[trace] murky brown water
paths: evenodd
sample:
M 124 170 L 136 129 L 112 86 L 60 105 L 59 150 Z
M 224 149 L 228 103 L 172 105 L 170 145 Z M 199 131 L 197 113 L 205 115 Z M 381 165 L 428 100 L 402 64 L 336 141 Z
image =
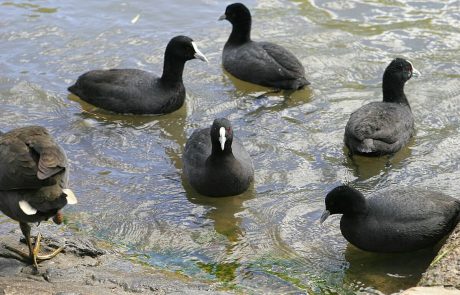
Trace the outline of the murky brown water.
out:
M 277 95 L 256 99 L 265 90 L 233 80 L 221 71 L 221 51 L 230 31 L 230 23 L 217 21 L 228 2 L 208 0 L 156 1 L 49 1 L 0 1 L 0 129 L 6 130 L 28 124 L 43 124 L 63 143 L 72 164 L 71 183 L 80 200 L 80 205 L 66 210 L 72 228 L 114 242 L 120 251 L 136 256 L 154 266 L 184 273 L 193 277 L 216 280 L 246 293 L 352 293 L 360 289 L 389 293 L 415 284 L 434 252 L 430 251 L 400 255 L 378 255 L 362 252 L 348 245 L 340 234 L 337 217 L 320 227 L 317 221 L 323 209 L 323 197 L 333 187 L 345 181 L 367 192 L 390 186 L 411 185 L 422 187 L 432 186 L 455 197 L 460 187 L 459 119 L 460 89 L 460 5 L 458 0 L 430 1 L 375 0 L 363 1 L 246 1 L 254 16 L 252 37 L 282 44 L 296 54 L 305 66 L 312 86 L 289 97 Z M 171 37 L 180 34 L 190 35 L 210 60 L 209 64 L 193 61 L 187 63 L 184 79 L 188 93 L 187 104 L 176 113 L 159 117 L 134 117 L 103 114 L 68 97 L 66 89 L 81 73 L 95 68 L 132 67 L 160 73 L 164 48 Z M 343 130 L 350 113 L 361 105 L 381 98 L 381 76 L 386 65 L 396 55 L 410 59 L 423 76 L 406 84 L 406 92 L 415 116 L 417 133 L 409 146 L 391 158 L 349 160 L 343 150 Z M 241 196 L 221 199 L 206 198 L 193 193 L 183 181 L 180 158 L 186 139 L 195 128 L 208 127 L 215 117 L 228 117 L 253 158 L 256 171 L 254 187 Z M 0 232 L 16 226 L 1 214 Z M 138 22 L 130 23 L 139 14 Z

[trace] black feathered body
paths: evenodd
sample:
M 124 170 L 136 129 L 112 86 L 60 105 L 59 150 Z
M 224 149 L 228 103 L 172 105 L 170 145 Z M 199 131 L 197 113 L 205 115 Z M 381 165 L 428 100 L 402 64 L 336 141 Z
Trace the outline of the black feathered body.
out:
M 224 69 L 234 76 L 242 80 L 267 87 L 271 87 L 279 89 L 292 89 L 296 90 L 310 84 L 305 77 L 305 70 L 300 61 L 288 50 L 278 45 L 267 42 L 261 42 L 249 41 L 242 44 L 231 44 L 228 41 L 224 48 L 222 58 Z
M 410 107 L 406 104 L 386 102 L 373 102 L 365 105 L 352 113 L 345 129 L 345 135 L 344 140 L 346 145 L 352 154 L 362 154 L 379 156 L 379 155 L 395 153 L 408 143 L 410 139 L 414 134 L 414 119 Z
M 444 194 L 420 189 L 395 189 L 378 192 L 378 194 L 367 198 L 368 210 L 365 214 L 350 215 L 344 214 L 341 219 L 340 226 L 342 234 L 350 243 L 363 250 L 377 252 L 405 252 L 417 250 L 434 245 L 449 233 L 459 221 L 460 215 L 460 201 Z
M 231 147 L 233 152 L 223 156 L 211 157 L 212 147 L 210 132 L 210 128 L 206 128 L 194 132 L 188 140 L 186 144 L 183 157 L 184 165 L 184 173 L 193 188 L 201 194 L 208 196 L 228 196 L 240 194 L 247 190 L 254 177 L 254 171 L 252 162 L 249 155 L 239 140 L 234 136 Z
M 9 217 L 20 222 L 37 222 L 45 220 L 54 215 L 67 204 L 66 197 L 62 190 L 67 187 L 68 180 L 67 159 L 64 150 L 54 141 L 45 128 L 37 126 L 31 126 L 16 129 L 0 135 L 0 210 Z M 27 216 L 20 208 L 18 203 L 23 199 L 38 210 L 37 214 Z
M 177 81 L 164 81 L 154 74 L 144 71 L 136 69 L 113 69 L 109 70 L 96 70 L 88 72 L 80 76 L 75 84 L 67 89 L 79 97 L 83 100 L 95 106 L 118 113 L 145 114 L 161 114 L 173 112 L 181 107 L 185 100 L 185 88 L 181 79 Z

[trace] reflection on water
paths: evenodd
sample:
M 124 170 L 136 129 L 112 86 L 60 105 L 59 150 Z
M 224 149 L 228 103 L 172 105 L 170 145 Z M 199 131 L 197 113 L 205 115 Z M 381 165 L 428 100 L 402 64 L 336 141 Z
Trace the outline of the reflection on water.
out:
M 58 8 L 54 8 L 42 7 L 40 5 L 31 3 L 20 3 L 8 2 L 4 2 L 0 4 L 2 6 L 11 6 L 19 8 L 22 8 L 33 12 L 44 13 L 56 13 Z M 36 17 L 39 15 L 29 15 L 29 17 Z
M 379 177 L 385 173 L 391 173 L 391 169 L 398 169 L 401 165 L 403 161 L 411 156 L 411 146 L 415 140 L 412 138 L 407 145 L 395 154 L 391 155 L 387 155 L 379 157 L 367 157 L 359 155 L 349 155 L 349 149 L 344 146 L 344 153 L 348 155 L 346 159 L 346 166 L 353 168 L 354 174 L 356 178 L 355 182 L 358 182 L 369 179 L 375 176 L 379 176 Z
M 252 186 L 244 193 L 240 195 L 232 197 L 212 198 L 200 195 L 192 190 L 194 189 L 184 180 L 182 180 L 187 194 L 187 198 L 191 203 L 203 206 L 206 210 L 205 217 L 213 222 L 213 227 L 216 233 L 220 234 L 228 240 L 225 244 L 225 249 L 222 249 L 222 253 L 218 254 L 218 258 L 211 262 L 196 261 L 196 265 L 205 272 L 215 277 L 222 282 L 228 283 L 234 281 L 237 275 L 237 271 L 240 266 L 238 248 L 245 234 L 241 226 L 242 218 L 238 216 L 238 213 L 244 210 L 244 201 L 251 199 L 255 195 Z
M 409 284 L 416 285 L 420 279 L 423 272 L 424 272 L 436 255 L 438 248 L 434 249 L 426 249 L 417 251 L 412 253 L 392 254 L 381 254 L 371 253 L 360 250 L 348 243 L 345 254 L 345 258 L 350 267 L 346 270 L 344 282 L 349 285 L 362 288 L 370 285 L 373 286 L 377 285 L 381 286 L 380 291 L 388 294 L 403 289 Z
M 350 183 L 367 194 L 378 189 L 398 185 L 428 187 L 455 196 L 460 187 L 459 150 L 460 61 L 460 19 L 458 1 L 359 1 L 288 0 L 272 1 L 246 1 L 253 14 L 253 39 L 275 42 L 291 50 L 305 66 L 307 78 L 313 85 L 292 93 L 268 93 L 269 89 L 240 81 L 224 72 L 221 65 L 221 52 L 231 30 L 230 26 L 217 21 L 228 3 L 206 0 L 158 1 L 153 9 L 144 1 L 48 1 L 44 4 L 22 0 L 2 2 L 0 12 L 0 40 L 2 47 L 0 82 L 0 130 L 6 130 L 29 124 L 46 126 L 67 151 L 71 167 L 71 184 L 80 201 L 79 205 L 66 209 L 72 227 L 114 243 L 120 252 L 136 255 L 149 264 L 195 277 L 215 280 L 247 293 L 282 293 L 351 294 L 358 289 L 379 290 L 388 293 L 413 285 L 433 253 L 428 251 L 395 256 L 394 268 L 387 263 L 393 256 L 370 254 L 351 248 L 341 235 L 337 218 L 322 227 L 318 224 L 326 193 L 339 183 Z M 163 116 L 133 116 L 112 114 L 88 105 L 65 91 L 80 74 L 93 69 L 135 68 L 161 73 L 165 45 L 173 35 L 188 34 L 209 59 L 209 64 L 188 61 L 183 78 L 187 93 L 186 103 L 179 111 Z M 386 65 L 396 56 L 407 57 L 423 73 L 422 78 L 408 82 L 405 88 L 415 118 L 416 134 L 408 146 L 393 156 L 379 158 L 349 157 L 343 143 L 344 127 L 351 113 L 364 104 L 381 100 L 381 78 Z M 240 196 L 218 199 L 206 198 L 195 193 L 182 179 L 182 152 L 187 138 L 195 129 L 208 127 L 216 117 L 227 117 L 252 157 L 256 170 L 253 188 Z M 0 233 L 10 227 L 12 222 L 0 216 Z M 130 22 L 139 14 L 138 22 Z
M 247 192 L 237 196 L 231 197 L 214 198 L 202 196 L 195 192 L 193 190 L 184 180 L 184 186 L 187 192 L 187 197 L 190 202 L 196 204 L 209 208 L 205 216 L 214 222 L 214 228 L 216 232 L 226 237 L 230 243 L 238 243 L 244 234 L 240 226 L 241 218 L 236 215 L 245 209 L 243 205 L 244 201 L 252 198 L 254 194 L 253 189 L 249 188 Z M 227 249 L 228 254 L 231 254 L 231 249 Z

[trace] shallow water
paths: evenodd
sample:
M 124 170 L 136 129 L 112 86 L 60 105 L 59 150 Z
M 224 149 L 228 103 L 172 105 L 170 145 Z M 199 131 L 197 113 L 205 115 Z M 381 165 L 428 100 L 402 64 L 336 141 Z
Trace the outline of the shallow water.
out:
M 0 113 L 0 126 L 3 131 L 28 124 L 44 124 L 65 147 L 71 162 L 71 184 L 80 201 L 79 205 L 65 210 L 72 228 L 112 242 L 121 252 L 135 256 L 153 266 L 180 272 L 193 277 L 213 280 L 246 293 L 351 293 L 361 290 L 389 293 L 414 285 L 434 254 L 433 250 L 401 255 L 378 255 L 362 252 L 347 244 L 339 232 L 338 218 L 332 218 L 322 227 L 318 225 L 325 194 L 339 183 L 349 183 L 366 192 L 391 186 L 431 187 L 454 196 L 460 188 L 459 119 L 460 89 L 460 5 L 458 1 L 400 1 L 396 0 L 340 1 L 297 1 L 277 0 L 244 2 L 253 10 L 253 39 L 272 41 L 285 46 L 297 55 L 305 66 L 312 86 L 292 95 L 276 94 L 255 98 L 267 90 L 234 79 L 223 73 L 220 63 L 221 51 L 231 29 L 230 23 L 217 21 L 228 2 L 208 0 L 160 1 L 150 4 L 144 1 L 0 1 Z M 95 68 L 130 67 L 160 73 L 164 48 L 171 37 L 180 34 L 190 35 L 210 60 L 209 65 L 195 60 L 187 63 L 184 76 L 188 96 L 186 105 L 175 113 L 163 116 L 120 116 L 100 112 L 69 95 L 66 89 L 81 73 Z M 343 130 L 350 113 L 361 105 L 381 98 L 381 76 L 386 65 L 396 56 L 407 57 L 423 75 L 408 82 L 406 92 L 415 116 L 417 134 L 407 147 L 391 158 L 349 160 L 343 147 Z M 254 161 L 256 172 L 254 186 L 241 196 L 218 199 L 207 198 L 194 193 L 183 180 L 180 159 L 186 138 L 196 129 L 209 126 L 215 117 L 226 117 L 232 121 L 236 134 L 245 144 Z M 0 215 L 0 233 L 16 226 Z

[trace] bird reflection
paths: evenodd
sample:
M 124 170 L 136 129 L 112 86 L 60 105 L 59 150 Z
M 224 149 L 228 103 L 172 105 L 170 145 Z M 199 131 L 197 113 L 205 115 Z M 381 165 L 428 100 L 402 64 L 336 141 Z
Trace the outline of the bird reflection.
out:
M 209 209 L 204 216 L 214 222 L 214 228 L 216 232 L 226 237 L 230 243 L 230 244 L 236 244 L 240 241 L 242 236 L 244 236 L 244 232 L 241 227 L 242 218 L 237 216 L 237 214 L 245 209 L 244 202 L 251 199 L 254 195 L 253 184 L 245 193 L 235 196 L 214 198 L 203 196 L 194 191 L 192 187 L 188 184 L 186 180 L 182 180 L 187 195 L 187 199 L 192 203 L 204 206 Z M 227 250 L 231 251 L 232 247 L 231 245 Z
M 379 157 L 369 157 L 357 155 L 347 156 L 345 161 L 345 165 L 353 170 L 354 176 L 361 180 L 365 180 L 385 173 L 391 169 L 400 165 L 404 160 L 408 159 L 411 155 L 411 150 L 410 146 L 412 146 L 414 142 L 414 139 L 411 139 L 408 144 L 398 152 L 392 155 L 387 155 Z M 343 150 L 344 154 L 348 154 L 348 149 L 344 146 Z
M 422 274 L 427 268 L 439 249 L 439 246 L 429 248 L 407 253 L 376 253 L 363 251 L 348 243 L 345 253 L 345 260 L 349 263 L 349 267 L 346 271 L 344 280 L 347 285 L 359 285 L 377 287 L 378 285 L 380 291 L 386 294 L 397 292 L 402 289 L 406 289 L 417 284 L 420 279 Z
M 240 80 L 224 70 L 225 77 L 223 80 L 223 84 L 228 84 L 228 79 L 235 86 L 236 90 L 233 96 L 236 98 L 249 95 L 255 97 L 253 103 L 260 105 L 255 111 L 248 113 L 251 114 L 256 114 L 262 111 L 267 111 L 278 112 L 291 107 L 302 105 L 310 101 L 313 95 L 311 88 L 307 87 L 297 91 L 287 90 L 276 90 Z

